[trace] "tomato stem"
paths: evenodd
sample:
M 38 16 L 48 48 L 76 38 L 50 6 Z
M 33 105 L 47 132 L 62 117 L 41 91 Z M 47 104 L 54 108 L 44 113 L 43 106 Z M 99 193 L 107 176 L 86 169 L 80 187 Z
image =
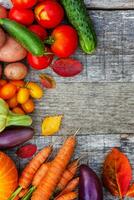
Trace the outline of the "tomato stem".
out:
M 54 43 L 56 41 L 52 38 L 54 37 L 49 36 L 44 42 L 45 44 L 49 44 L 50 45 Z

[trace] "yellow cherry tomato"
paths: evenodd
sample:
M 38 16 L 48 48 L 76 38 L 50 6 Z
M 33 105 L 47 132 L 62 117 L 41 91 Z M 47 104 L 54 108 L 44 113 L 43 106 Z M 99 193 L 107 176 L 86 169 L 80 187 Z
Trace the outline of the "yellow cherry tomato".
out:
M 29 82 L 26 86 L 30 91 L 31 98 L 32 97 L 36 99 L 38 99 L 42 98 L 43 94 L 43 89 L 37 84 L 33 82 Z
M 22 106 L 23 110 L 27 113 L 32 113 L 33 112 L 35 107 L 34 103 L 32 99 L 28 99 L 28 101 L 26 103 L 22 104 Z
M 16 107 L 12 109 L 12 113 L 13 111 L 14 113 L 24 115 L 25 113 L 22 108 L 18 107 Z
M 13 108 L 17 106 L 18 104 L 17 99 L 17 95 L 15 95 L 15 96 L 8 100 L 7 101 L 8 104 L 10 108 Z
M 29 98 L 30 94 L 30 93 L 29 89 L 25 88 L 20 88 L 17 94 L 17 99 L 18 103 L 23 104 L 27 102 Z

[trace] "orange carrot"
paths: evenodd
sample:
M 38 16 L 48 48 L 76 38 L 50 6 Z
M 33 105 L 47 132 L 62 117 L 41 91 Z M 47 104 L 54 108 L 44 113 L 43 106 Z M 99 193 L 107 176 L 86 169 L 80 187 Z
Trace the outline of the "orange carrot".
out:
M 76 178 L 75 178 L 71 181 L 70 181 L 63 191 L 56 197 L 56 199 L 57 200 L 57 198 L 58 198 L 62 195 L 72 192 L 75 190 L 79 183 L 79 177 L 78 177 Z
M 46 160 L 52 151 L 52 146 L 50 146 L 43 148 L 27 165 L 24 169 L 19 180 L 19 187 L 17 189 L 11 196 L 8 200 L 14 200 L 15 197 L 19 194 L 22 189 L 24 189 L 28 188 L 31 183 L 33 178 L 35 174 L 39 168 Z
M 66 168 L 73 154 L 76 142 L 76 140 L 75 136 L 70 136 L 65 142 L 59 151 L 52 163 L 53 163 L 50 167 L 48 172 L 46 176 L 42 180 L 39 186 L 35 192 L 33 194 L 31 200 L 49 200 L 51 196 L 56 188 L 57 185 L 60 180 L 62 175 Z
M 19 198 L 22 198 L 28 191 L 28 187 L 27 189 L 23 189 L 18 195 Z
M 42 180 L 48 171 L 49 168 L 51 164 L 51 162 L 46 163 L 42 164 L 38 171 L 36 173 L 32 182 L 32 186 L 36 187 L 40 184 L 41 180 Z
M 23 171 L 19 180 L 19 185 L 23 188 L 25 189 L 26 188 L 30 185 L 33 178 L 35 174 L 41 165 L 42 164 L 44 163 L 52 151 L 52 146 L 47 146 L 49 147 L 46 147 L 39 152 L 29 163 Z
M 22 199 L 22 200 L 31 199 L 29 198 L 33 195 L 32 194 L 40 183 L 41 181 L 45 176 L 48 171 L 49 168 L 51 164 L 51 162 L 47 162 L 49 163 L 45 163 L 41 165 L 41 166 L 36 173 L 32 182 L 32 186 L 30 188 L 27 192 Z
M 78 164 L 78 162 L 80 161 L 76 160 L 74 161 L 70 164 L 69 165 L 63 174 L 63 175 L 57 187 L 57 190 L 61 191 L 66 187 L 69 182 L 74 176 L 75 175 L 77 170 Z
M 73 200 L 77 198 L 78 196 L 79 195 L 75 192 L 71 192 L 66 194 L 65 194 L 56 199 L 57 200 Z

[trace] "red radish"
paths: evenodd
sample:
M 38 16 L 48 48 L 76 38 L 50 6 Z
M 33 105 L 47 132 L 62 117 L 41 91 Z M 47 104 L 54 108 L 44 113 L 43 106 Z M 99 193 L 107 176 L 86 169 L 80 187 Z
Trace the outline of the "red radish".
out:
M 18 157 L 23 158 L 29 158 L 33 156 L 36 152 L 37 150 L 37 146 L 33 144 L 28 144 L 24 146 L 22 146 L 22 147 L 18 149 L 16 153 Z
M 71 77 L 76 75 L 80 73 L 81 71 L 82 73 L 83 67 L 83 66 L 80 61 L 72 58 L 67 58 L 65 59 L 59 59 L 54 62 L 51 66 L 54 72 L 63 77 Z

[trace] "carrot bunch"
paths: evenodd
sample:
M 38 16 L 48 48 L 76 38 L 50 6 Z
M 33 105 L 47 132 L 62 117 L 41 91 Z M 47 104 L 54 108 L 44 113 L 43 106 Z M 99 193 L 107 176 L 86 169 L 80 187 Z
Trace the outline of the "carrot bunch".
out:
M 29 163 L 23 171 L 19 180 L 19 186 L 17 189 L 8 200 L 19 200 L 17 199 L 26 200 L 61 200 L 73 200 L 77 198 L 77 193 L 75 192 L 76 188 L 77 187 L 79 182 L 79 178 L 75 177 L 78 167 L 79 160 L 74 160 L 74 161 L 70 163 L 70 161 L 74 152 L 75 147 L 76 143 L 76 139 L 75 135 L 73 136 L 69 136 L 64 143 L 55 157 L 51 162 L 49 161 L 46 162 L 47 158 L 48 158 L 52 151 L 52 147 L 46 147 L 35 156 Z

